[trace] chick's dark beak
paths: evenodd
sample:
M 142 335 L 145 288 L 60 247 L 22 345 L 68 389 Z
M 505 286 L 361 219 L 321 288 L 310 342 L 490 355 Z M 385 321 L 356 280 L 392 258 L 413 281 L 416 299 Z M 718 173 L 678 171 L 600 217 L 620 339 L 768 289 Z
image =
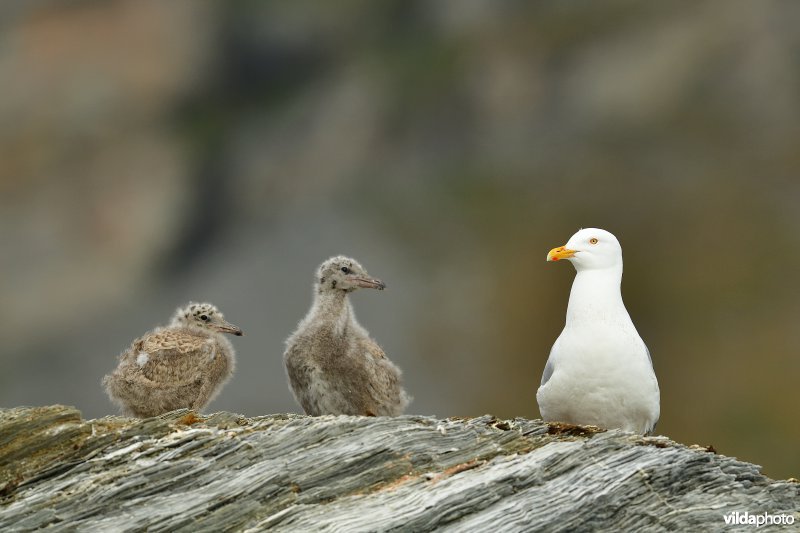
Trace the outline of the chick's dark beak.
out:
M 353 278 L 353 283 L 357 286 L 363 288 L 370 288 L 379 290 L 383 290 L 386 288 L 386 284 L 380 280 L 371 278 L 359 277 Z
M 216 325 L 216 329 L 221 332 L 231 334 L 237 336 L 243 336 L 243 331 L 239 327 L 225 321 L 220 321 L 222 322 Z

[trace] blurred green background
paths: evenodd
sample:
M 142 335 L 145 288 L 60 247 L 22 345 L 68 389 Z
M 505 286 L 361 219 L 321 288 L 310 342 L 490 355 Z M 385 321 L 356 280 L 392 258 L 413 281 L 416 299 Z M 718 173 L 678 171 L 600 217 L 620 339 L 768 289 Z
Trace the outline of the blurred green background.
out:
M 800 475 L 799 377 L 800 373 L 800 178 L 800 2 L 742 0 L 653 2 L 361 1 L 324 2 L 64 1 L 0 3 L 0 359 L 0 406 L 71 403 L 93 418 L 115 412 L 98 383 L 132 339 L 169 318 L 175 307 L 191 299 L 214 301 L 247 335 L 234 339 L 240 371 L 210 408 L 255 415 L 298 410 L 288 390 L 282 363 L 283 342 L 310 305 L 313 269 L 330 254 L 351 254 L 389 285 L 386 292 L 361 291 L 351 298 L 361 321 L 404 371 L 414 414 L 539 417 L 535 394 L 550 347 L 562 328 L 573 268 L 544 262 L 546 253 L 581 227 L 603 227 L 618 235 L 626 256 L 622 295 L 652 354 L 662 393 L 661 433 L 683 443 L 713 444 L 719 452 L 764 465 L 766 474 L 780 478 Z

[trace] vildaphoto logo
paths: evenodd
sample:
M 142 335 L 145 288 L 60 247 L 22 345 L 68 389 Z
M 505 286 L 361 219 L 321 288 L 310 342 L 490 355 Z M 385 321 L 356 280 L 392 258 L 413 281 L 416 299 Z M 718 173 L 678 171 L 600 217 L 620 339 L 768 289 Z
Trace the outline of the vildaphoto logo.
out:
M 743 512 L 735 511 L 722 516 L 726 525 L 752 525 L 759 527 L 770 525 L 792 525 L 795 521 L 794 515 L 780 514 L 770 514 L 766 513 L 756 514 L 752 514 L 747 511 Z

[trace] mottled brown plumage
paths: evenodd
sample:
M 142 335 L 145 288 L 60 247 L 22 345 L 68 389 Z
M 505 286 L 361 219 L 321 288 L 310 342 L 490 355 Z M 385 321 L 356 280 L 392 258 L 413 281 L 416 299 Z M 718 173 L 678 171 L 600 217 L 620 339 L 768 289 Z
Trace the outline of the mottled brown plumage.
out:
M 127 415 L 142 417 L 156 416 L 175 409 L 186 408 L 201 410 L 215 397 L 233 373 L 235 366 L 235 351 L 223 333 L 243 335 L 239 328 L 227 322 L 216 307 L 208 303 L 190 303 L 186 306 L 177 310 L 169 326 L 156 328 L 133 342 L 131 346 L 120 355 L 118 367 L 103 379 L 103 385 L 110 399 Z
M 400 369 L 387 358 L 383 351 L 356 320 L 347 295 L 358 288 L 373 288 L 381 290 L 386 286 L 380 281 L 369 277 L 363 267 L 354 260 L 339 255 L 324 262 L 317 271 L 314 301 L 310 311 L 287 341 L 284 359 L 291 389 L 297 401 L 308 415 L 339 414 L 373 416 L 394 416 L 402 414 L 411 399 L 402 388 Z

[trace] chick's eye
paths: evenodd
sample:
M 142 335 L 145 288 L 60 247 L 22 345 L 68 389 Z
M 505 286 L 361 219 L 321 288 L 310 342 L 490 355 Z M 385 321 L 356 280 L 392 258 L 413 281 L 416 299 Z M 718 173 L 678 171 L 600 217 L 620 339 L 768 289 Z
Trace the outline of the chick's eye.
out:
M 208 320 L 208 316 L 204 314 L 205 315 L 201 315 L 200 318 L 201 320 L 206 321 Z
M 341 271 L 346 274 L 350 273 L 350 269 L 347 267 L 341 267 Z
M 589 240 L 590 244 L 594 245 L 598 243 L 599 242 L 597 238 L 592 238 Z

